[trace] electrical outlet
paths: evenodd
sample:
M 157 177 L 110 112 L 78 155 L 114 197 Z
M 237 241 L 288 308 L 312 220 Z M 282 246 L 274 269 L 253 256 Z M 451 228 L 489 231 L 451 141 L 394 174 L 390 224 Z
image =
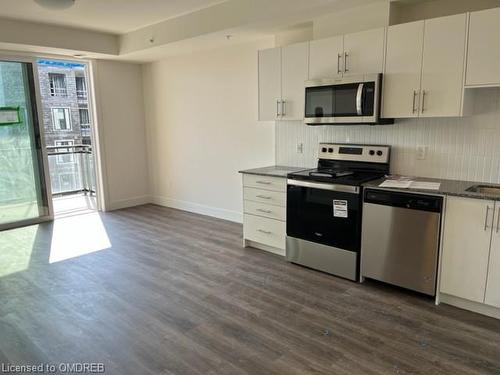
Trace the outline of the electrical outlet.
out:
M 304 147 L 303 143 L 298 143 L 297 146 L 297 153 L 302 154 L 304 149 Z
M 428 147 L 426 146 L 417 146 L 416 151 L 418 161 L 419 160 L 425 160 L 427 156 Z

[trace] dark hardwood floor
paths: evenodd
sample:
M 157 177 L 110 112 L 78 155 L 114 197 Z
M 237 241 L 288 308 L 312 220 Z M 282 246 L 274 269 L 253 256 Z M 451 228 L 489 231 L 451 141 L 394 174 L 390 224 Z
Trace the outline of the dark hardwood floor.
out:
M 23 364 L 74 362 L 103 362 L 108 374 L 384 374 L 500 374 L 500 321 L 444 305 L 436 307 L 430 299 L 371 282 L 362 285 L 287 263 L 280 257 L 251 248 L 242 249 L 242 225 L 152 205 L 147 205 L 113 212 L 61 219 L 53 223 L 0 232 L 0 363 Z

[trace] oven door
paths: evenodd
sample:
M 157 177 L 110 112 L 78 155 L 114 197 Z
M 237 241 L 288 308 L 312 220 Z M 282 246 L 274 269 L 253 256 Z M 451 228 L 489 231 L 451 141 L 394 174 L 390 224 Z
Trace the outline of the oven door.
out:
M 359 187 L 320 183 L 298 180 L 288 180 L 287 193 L 287 236 L 293 237 L 358 253 L 360 249 L 361 225 L 361 212 Z

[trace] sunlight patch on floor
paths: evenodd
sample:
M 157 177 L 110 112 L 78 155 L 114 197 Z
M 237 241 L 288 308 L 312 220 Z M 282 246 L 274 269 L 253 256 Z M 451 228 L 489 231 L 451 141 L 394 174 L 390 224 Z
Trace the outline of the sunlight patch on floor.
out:
M 61 218 L 54 221 L 54 226 L 49 260 L 49 264 L 73 258 L 111 248 L 111 243 L 107 234 L 106 230 L 98 213 L 88 214 Z
M 37 235 L 39 225 L 33 225 L 27 227 L 9 230 L 0 232 L 0 277 L 26 270 L 29 266 L 33 250 Z

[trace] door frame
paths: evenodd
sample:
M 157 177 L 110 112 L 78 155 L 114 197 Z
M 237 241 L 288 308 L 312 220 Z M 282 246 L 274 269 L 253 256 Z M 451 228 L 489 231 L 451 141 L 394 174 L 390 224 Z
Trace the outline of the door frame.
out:
M 33 80 L 35 102 L 31 103 L 32 109 L 36 109 L 36 112 L 32 114 L 35 116 L 38 123 L 38 129 L 40 140 L 43 174 L 45 186 L 45 199 L 47 202 L 48 212 L 44 215 L 35 218 L 17 221 L 12 223 L 0 224 L 0 231 L 39 223 L 53 220 L 53 206 L 51 197 L 52 195 L 50 181 L 50 175 L 48 167 L 48 156 L 45 141 L 45 134 L 43 124 L 43 116 L 40 111 L 41 107 L 41 97 L 40 93 L 38 72 L 36 68 L 36 57 L 30 57 L 6 54 L 0 53 L 0 61 L 10 62 L 27 63 L 31 65 Z M 32 97 L 30 97 L 30 102 L 32 101 Z
M 106 211 L 108 207 L 107 184 L 104 156 L 103 144 L 98 120 L 100 111 L 96 103 L 98 96 L 95 83 L 97 74 L 96 70 L 95 61 L 90 59 L 72 59 L 65 56 L 4 51 L 0 51 L 0 61 L 4 61 L 26 63 L 31 63 L 34 82 L 35 96 L 35 101 L 39 130 L 43 169 L 43 176 L 45 180 L 46 188 L 46 197 L 48 205 L 48 214 L 37 218 L 19 221 L 14 223 L 0 224 L 0 231 L 54 220 L 54 213 L 48 155 L 46 147 L 42 108 L 41 93 L 37 64 L 38 59 L 48 59 L 78 63 L 85 65 L 85 75 L 87 79 L 87 85 L 88 105 L 91 128 L 91 137 L 94 160 L 94 167 L 96 182 L 97 211 Z

